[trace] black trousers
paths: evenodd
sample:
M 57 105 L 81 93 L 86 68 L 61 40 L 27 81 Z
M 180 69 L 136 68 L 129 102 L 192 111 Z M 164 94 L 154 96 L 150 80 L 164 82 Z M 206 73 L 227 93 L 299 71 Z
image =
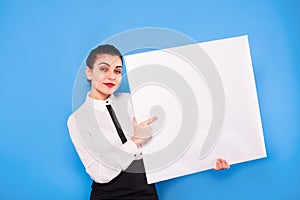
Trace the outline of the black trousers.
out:
M 131 173 L 122 171 L 118 176 L 109 182 L 103 184 L 93 181 L 91 194 L 90 200 L 98 200 L 107 199 L 120 200 L 124 199 L 137 200 L 158 200 L 157 192 L 156 191 L 155 184 L 147 184 L 146 175 L 145 173 Z M 141 160 L 135 161 L 130 165 L 134 165 L 143 161 Z M 143 167 L 143 162 L 142 165 Z

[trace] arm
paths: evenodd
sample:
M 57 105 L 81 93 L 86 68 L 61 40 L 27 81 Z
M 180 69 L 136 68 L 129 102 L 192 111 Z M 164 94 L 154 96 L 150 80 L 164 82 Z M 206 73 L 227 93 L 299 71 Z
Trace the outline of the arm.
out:
M 78 130 L 76 127 L 76 123 L 72 115 L 68 120 L 68 127 L 71 139 L 76 150 L 86 170 L 86 171 L 93 180 L 100 183 L 106 183 L 110 181 L 118 175 L 122 170 L 126 169 L 135 158 L 135 157 L 141 153 L 141 148 L 138 148 L 133 142 L 129 140 L 125 143 L 120 146 L 121 149 L 127 152 L 130 152 L 126 158 L 120 158 L 117 153 L 111 152 L 104 156 L 104 161 L 106 158 L 111 159 L 115 159 L 117 163 L 120 162 L 119 168 L 115 168 L 109 167 L 98 160 L 88 151 L 82 143 L 79 135 Z

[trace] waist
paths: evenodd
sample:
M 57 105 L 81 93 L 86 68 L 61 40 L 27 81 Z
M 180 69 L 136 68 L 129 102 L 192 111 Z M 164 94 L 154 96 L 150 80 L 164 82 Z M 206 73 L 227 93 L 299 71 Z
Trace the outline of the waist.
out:
M 133 161 L 129 167 L 124 171 L 123 171 L 116 177 L 108 183 L 97 183 L 93 180 L 92 189 L 92 194 L 95 195 L 95 194 L 99 195 L 103 198 L 114 199 L 120 199 L 124 198 L 125 199 L 130 197 L 130 199 L 157 199 L 157 194 L 156 189 L 154 184 L 148 184 L 147 181 L 143 163 L 143 159 Z

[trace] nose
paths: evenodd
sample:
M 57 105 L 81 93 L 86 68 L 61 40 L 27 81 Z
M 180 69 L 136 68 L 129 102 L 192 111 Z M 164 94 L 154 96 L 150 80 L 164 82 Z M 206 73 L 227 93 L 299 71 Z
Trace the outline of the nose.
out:
M 116 75 L 115 75 L 114 71 L 110 70 L 108 72 L 108 79 L 112 80 L 116 79 Z

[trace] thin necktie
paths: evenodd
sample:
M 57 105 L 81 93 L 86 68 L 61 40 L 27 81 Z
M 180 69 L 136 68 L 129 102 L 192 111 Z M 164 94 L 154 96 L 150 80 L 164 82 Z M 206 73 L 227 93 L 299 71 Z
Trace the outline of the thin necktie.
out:
M 126 142 L 127 142 L 127 140 L 125 136 L 119 123 L 115 113 L 111 105 L 106 105 L 107 108 L 109 112 L 113 122 L 120 138 L 123 144 Z

